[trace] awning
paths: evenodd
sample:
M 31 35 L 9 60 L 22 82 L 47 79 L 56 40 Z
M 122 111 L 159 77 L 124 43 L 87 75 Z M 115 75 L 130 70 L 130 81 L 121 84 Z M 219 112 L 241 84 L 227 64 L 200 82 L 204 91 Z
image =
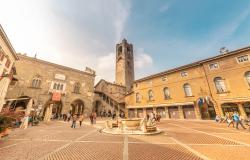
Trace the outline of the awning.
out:
M 14 101 L 23 100 L 27 100 L 32 99 L 27 97 L 25 98 L 17 98 L 9 99 L 5 99 L 5 101 Z
M 250 97 L 239 97 L 235 98 L 225 98 L 220 100 L 222 104 L 223 103 L 239 103 L 250 102 Z

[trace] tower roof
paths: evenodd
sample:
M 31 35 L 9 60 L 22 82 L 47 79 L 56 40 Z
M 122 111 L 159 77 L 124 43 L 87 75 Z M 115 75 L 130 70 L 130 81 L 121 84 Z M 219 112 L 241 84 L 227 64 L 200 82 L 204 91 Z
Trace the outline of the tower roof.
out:
M 122 43 L 127 43 L 127 40 L 124 38 L 122 41 Z

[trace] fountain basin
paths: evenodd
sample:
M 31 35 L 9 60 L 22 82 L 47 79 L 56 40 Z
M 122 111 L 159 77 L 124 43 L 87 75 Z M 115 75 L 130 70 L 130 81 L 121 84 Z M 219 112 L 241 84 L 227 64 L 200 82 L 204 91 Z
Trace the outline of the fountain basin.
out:
M 140 127 L 141 119 L 122 119 L 121 122 L 122 128 L 128 130 L 135 130 L 140 129 Z
M 163 131 L 159 130 L 156 126 L 148 126 L 144 123 L 142 123 L 143 120 L 138 118 L 135 118 L 131 119 L 120 119 L 116 121 L 111 121 L 113 120 L 106 121 L 106 128 L 102 129 L 102 132 L 110 134 L 119 134 L 136 135 L 152 135 L 161 133 Z

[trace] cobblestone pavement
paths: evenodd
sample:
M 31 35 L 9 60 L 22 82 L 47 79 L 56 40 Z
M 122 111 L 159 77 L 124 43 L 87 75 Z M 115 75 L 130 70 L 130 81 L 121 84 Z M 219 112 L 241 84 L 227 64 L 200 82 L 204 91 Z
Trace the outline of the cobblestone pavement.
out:
M 36 127 L 31 127 L 25 130 L 16 129 L 7 137 L 0 140 L 0 159 L 3 160 L 79 160 L 117 160 L 121 159 L 128 160 L 170 160 L 168 159 L 177 160 L 179 159 L 184 160 L 208 159 L 229 160 L 231 159 L 250 160 L 250 132 L 242 129 L 238 130 L 234 128 L 227 128 L 225 124 L 219 124 L 209 121 L 166 120 L 159 123 L 158 125 L 164 132 L 158 135 L 150 136 L 141 136 L 137 135 L 129 136 L 102 134 L 99 129 L 103 127 L 103 121 L 99 121 L 96 125 L 92 126 L 84 124 L 84 126 L 74 129 L 70 128 L 70 123 L 58 121 L 51 122 L 50 124 L 41 124 Z

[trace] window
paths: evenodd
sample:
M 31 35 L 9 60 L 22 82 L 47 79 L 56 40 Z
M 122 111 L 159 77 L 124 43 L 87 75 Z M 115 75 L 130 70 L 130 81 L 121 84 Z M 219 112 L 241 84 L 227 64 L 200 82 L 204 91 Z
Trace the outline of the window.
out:
M 148 81 L 148 83 L 151 87 L 152 84 L 152 80 Z
M 187 97 L 192 96 L 192 93 L 191 86 L 187 83 L 183 85 L 184 90 L 185 94 Z
M 164 95 L 165 100 L 166 99 L 170 99 L 170 94 L 169 89 L 170 88 L 166 87 L 163 89 Z
M 217 63 L 211 63 L 213 64 L 209 64 L 209 69 L 211 70 L 218 69 L 219 68 L 219 64 Z
M 38 78 L 33 78 L 32 82 L 31 87 L 36 88 L 40 88 L 41 86 L 41 80 Z
M 245 73 L 245 77 L 248 84 L 250 87 L 250 71 L 248 71 Z
M 140 94 L 138 93 L 136 93 L 136 103 L 139 103 L 140 101 Z
M 215 86 L 216 88 L 218 93 L 223 93 L 227 91 L 224 81 L 221 77 L 217 77 L 215 78 L 214 79 Z
M 59 90 L 63 91 L 64 90 L 64 86 L 66 86 L 62 83 L 57 82 L 59 83 L 56 82 L 53 82 L 53 90 Z
M 154 99 L 153 95 L 153 91 L 151 90 L 149 90 L 148 93 L 148 97 L 149 101 L 152 101 Z
M 187 72 L 181 72 L 181 77 L 185 77 L 189 75 L 188 74 Z
M 73 92 L 76 93 L 80 93 L 80 83 L 78 82 L 76 83 L 75 83 Z
M 8 58 L 5 64 L 5 65 L 8 69 L 10 67 L 10 63 L 11 63 L 9 59 L 10 58 Z
M 63 84 L 60 85 L 60 90 L 63 90 Z
M 241 63 L 249 61 L 249 59 L 248 55 L 245 55 L 237 57 L 238 63 Z
M 5 57 L 3 52 L 0 50 L 0 61 L 3 61 L 4 57 Z
M 167 76 L 163 76 L 161 79 L 163 80 L 161 81 L 166 81 L 167 80 Z

